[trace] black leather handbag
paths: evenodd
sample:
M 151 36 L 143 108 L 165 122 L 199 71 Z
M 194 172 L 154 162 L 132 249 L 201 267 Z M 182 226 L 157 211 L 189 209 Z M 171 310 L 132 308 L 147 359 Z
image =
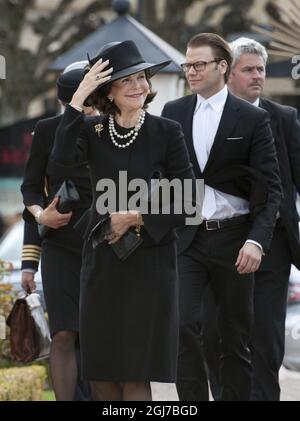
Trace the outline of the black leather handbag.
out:
M 119 259 L 123 261 L 127 259 L 133 252 L 143 241 L 142 237 L 135 232 L 134 228 L 130 228 L 116 243 L 111 245 L 113 250 Z M 109 216 L 107 216 L 98 223 L 92 230 L 88 238 L 91 239 L 93 248 L 95 248 L 105 240 L 105 236 L 110 233 L 111 229 L 111 221 Z
M 59 197 L 59 202 L 57 207 L 57 211 L 62 214 L 67 213 L 74 209 L 75 205 L 80 201 L 80 197 L 78 192 L 74 184 L 70 179 L 66 179 L 61 186 L 55 195 Z M 45 225 L 39 224 L 38 227 L 39 234 L 41 238 L 44 238 L 51 228 Z

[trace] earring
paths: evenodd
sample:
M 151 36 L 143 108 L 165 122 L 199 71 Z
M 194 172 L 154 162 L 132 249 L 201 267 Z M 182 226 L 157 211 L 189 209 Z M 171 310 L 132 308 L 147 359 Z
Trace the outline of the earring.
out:
M 108 97 L 109 101 L 112 102 L 113 102 L 113 97 Z

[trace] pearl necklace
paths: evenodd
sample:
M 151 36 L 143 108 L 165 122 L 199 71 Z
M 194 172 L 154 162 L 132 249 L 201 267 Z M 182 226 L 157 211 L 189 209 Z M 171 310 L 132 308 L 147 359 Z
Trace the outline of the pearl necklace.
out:
M 116 147 L 121 148 L 125 148 L 131 145 L 137 137 L 140 130 L 145 120 L 145 116 L 146 114 L 144 110 L 142 110 L 137 121 L 137 123 L 133 129 L 125 135 L 122 135 L 117 132 L 115 127 L 115 123 L 113 115 L 109 115 L 109 132 L 112 142 Z M 115 136 L 120 139 L 129 139 L 126 144 L 121 144 L 116 141 Z

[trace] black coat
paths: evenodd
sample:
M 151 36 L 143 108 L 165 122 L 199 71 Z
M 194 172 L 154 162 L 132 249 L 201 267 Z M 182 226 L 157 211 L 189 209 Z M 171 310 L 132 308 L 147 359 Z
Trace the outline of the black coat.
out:
M 144 226 L 141 233 L 144 242 L 124 261 L 118 259 L 106 241 L 93 249 L 90 240 L 85 243 L 81 276 L 81 299 L 80 334 L 83 368 L 83 377 L 89 380 L 108 381 L 161 381 L 174 382 L 176 377 L 178 338 L 178 286 L 174 228 L 184 224 L 185 215 L 150 215 L 144 215 Z M 108 119 L 100 120 L 103 127 L 99 137 L 93 121 L 84 124 L 82 114 L 68 106 L 58 129 L 53 154 L 54 159 L 64 165 L 72 165 L 76 162 L 88 160 L 92 177 L 93 200 L 87 232 L 102 218 L 103 214 L 97 214 L 96 204 L 102 192 L 97 191 L 98 182 L 107 178 L 115 181 L 117 196 L 119 192 L 119 171 L 127 171 L 129 181 L 133 179 L 140 178 L 146 181 L 158 170 L 164 178 L 195 179 L 192 170 L 180 125 L 170 120 L 146 114 L 145 121 L 134 143 L 128 148 L 120 149 L 113 145 L 108 132 Z M 117 210 L 124 210 L 117 203 Z M 78 138 L 77 146 L 73 139 Z
M 158 173 L 164 178 L 195 179 L 183 138 L 181 127 L 173 121 L 147 114 L 143 130 L 144 143 L 142 148 L 138 149 L 134 148 L 135 154 L 129 158 L 127 167 L 122 167 L 122 161 L 116 163 L 115 168 L 111 169 L 111 163 L 116 156 L 116 148 L 112 147 L 103 149 L 102 143 L 107 133 L 103 132 L 100 137 L 96 132 L 94 119 L 86 119 L 87 124 L 83 125 L 83 115 L 69 106 L 66 111 L 63 120 L 58 128 L 55 144 L 52 153 L 53 162 L 57 165 L 70 166 L 78 165 L 82 162 L 88 162 L 90 167 L 93 195 L 93 201 L 89 215 L 90 218 L 86 232 L 86 237 L 91 229 L 104 215 L 99 215 L 96 209 L 96 203 L 99 196 L 97 192 L 97 182 L 111 174 L 113 179 L 118 180 L 119 171 L 128 171 L 128 180 L 135 178 L 142 178 L 148 182 L 153 174 Z M 167 243 L 175 238 L 176 234 L 173 228 L 184 225 L 186 215 L 151 215 L 144 215 L 144 245 L 152 245 L 161 242 Z M 99 122 L 107 128 L 108 122 L 99 117 Z M 78 135 L 77 146 L 75 149 L 74 140 Z M 169 160 L 165 161 L 167 155 Z M 117 197 L 119 193 L 117 189 Z
M 281 198 L 281 189 L 277 158 L 267 112 L 252 105 L 234 96 L 229 93 L 214 142 L 206 165 L 203 174 L 200 169 L 194 148 L 192 135 L 193 115 L 197 100 L 197 95 L 190 95 L 168 103 L 164 107 L 162 115 L 181 123 L 196 177 L 204 179 L 205 183 L 213 188 L 238 197 L 244 198 L 250 201 L 250 209 L 253 221 L 248 238 L 260 243 L 266 252 L 269 248 L 272 237 L 276 216 Z M 198 227 L 185 227 L 179 231 L 179 250 L 183 251 L 191 244 Z M 227 138 L 237 138 L 232 140 Z
M 271 127 L 275 142 L 279 164 L 280 174 L 283 192 L 283 198 L 279 210 L 282 224 L 285 228 L 288 235 L 288 240 L 292 259 L 292 263 L 300 269 L 300 255 L 299 228 L 298 224 L 299 218 L 296 206 L 296 190 L 300 195 L 300 124 L 297 118 L 297 110 L 291 107 L 281 105 L 268 99 L 262 98 L 259 105 L 269 113 L 271 123 Z
M 89 171 L 86 163 L 67 167 L 57 164 L 50 158 L 52 149 L 54 142 L 56 130 L 61 120 L 62 116 L 60 115 L 55 117 L 41 120 L 36 124 L 30 154 L 25 170 L 24 178 L 21 189 L 25 206 L 30 206 L 36 204 L 44 208 L 51 202 L 62 183 L 67 178 L 71 179 L 77 187 L 81 200 L 74 210 L 70 223 L 65 227 L 55 230 L 51 230 L 47 236 L 47 241 L 51 241 L 64 246 L 80 250 L 82 246 L 80 236 L 74 232 L 73 226 L 81 216 L 84 211 L 91 205 L 91 189 Z M 23 214 L 25 220 L 33 225 L 35 221 L 31 213 L 26 208 Z M 34 237 L 35 233 L 29 233 L 30 230 L 36 230 L 36 227 L 27 226 L 26 237 Z

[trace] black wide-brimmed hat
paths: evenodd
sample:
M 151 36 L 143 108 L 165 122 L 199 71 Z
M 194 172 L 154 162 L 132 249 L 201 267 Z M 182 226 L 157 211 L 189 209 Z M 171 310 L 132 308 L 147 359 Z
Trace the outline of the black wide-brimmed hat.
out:
M 75 69 L 67 72 L 59 76 L 57 80 L 57 95 L 58 99 L 64 103 L 70 103 L 72 98 L 83 78 L 86 71 L 82 68 L 80 69 Z
M 148 78 L 153 76 L 163 68 L 170 64 L 170 60 L 155 64 L 146 62 L 142 56 L 134 42 L 130 40 L 120 42 L 112 42 L 103 46 L 95 57 L 91 59 L 88 57 L 90 66 L 94 65 L 100 58 L 104 61 L 109 60 L 109 64 L 107 68 L 113 67 L 113 72 L 111 75 L 111 79 L 98 87 L 93 93 L 97 92 L 106 85 L 114 81 L 141 71 L 145 71 Z

